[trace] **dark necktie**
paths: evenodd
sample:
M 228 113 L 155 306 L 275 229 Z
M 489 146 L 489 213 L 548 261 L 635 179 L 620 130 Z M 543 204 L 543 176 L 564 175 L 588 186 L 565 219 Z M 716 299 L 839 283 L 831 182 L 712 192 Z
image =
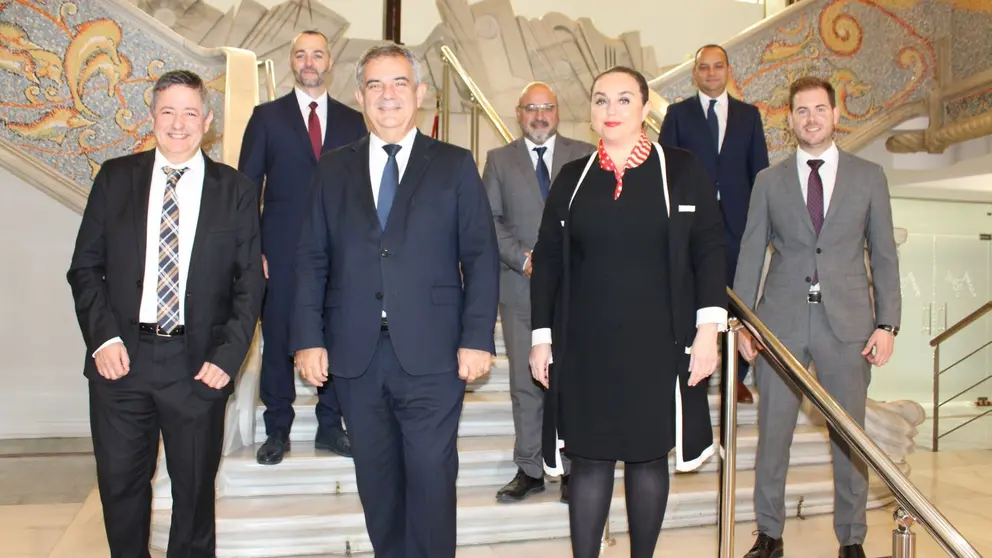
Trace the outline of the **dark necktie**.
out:
M 398 185 L 399 179 L 399 173 L 396 155 L 402 147 L 397 144 L 387 144 L 382 147 L 387 154 L 388 158 L 382 174 L 379 191 L 377 208 L 381 229 L 385 230 Z
M 546 200 L 548 196 L 550 188 L 550 174 L 543 156 L 547 149 L 544 145 L 533 149 L 538 155 L 538 159 L 536 169 L 537 179 L 541 190 L 542 198 Z
M 812 224 L 815 232 L 818 237 L 822 228 L 824 217 L 824 195 L 822 178 L 819 173 L 819 168 L 824 164 L 824 160 L 812 159 L 806 162 L 810 166 L 811 170 L 808 180 L 807 191 L 807 207 Z M 818 284 L 818 274 L 815 268 L 811 284 Z
M 179 244 L 179 209 L 176 188 L 179 180 L 188 168 L 175 169 L 167 166 L 162 168 L 168 179 L 164 193 L 160 226 L 157 291 L 157 324 L 162 331 L 169 333 L 180 323 L 180 306 L 179 275 L 180 267 Z
M 717 115 L 715 111 L 716 99 L 711 99 L 709 102 L 709 106 L 707 112 L 707 123 L 710 130 L 717 153 L 720 151 L 719 134 L 719 123 Z
M 318 103 L 314 101 L 309 104 L 310 110 L 308 121 L 308 131 L 314 155 L 319 160 L 322 147 L 322 139 L 320 131 L 320 121 L 316 111 Z

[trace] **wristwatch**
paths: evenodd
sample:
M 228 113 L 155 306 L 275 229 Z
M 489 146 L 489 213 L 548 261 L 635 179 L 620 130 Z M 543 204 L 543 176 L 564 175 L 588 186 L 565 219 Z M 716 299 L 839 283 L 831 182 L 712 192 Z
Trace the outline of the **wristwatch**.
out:
M 889 332 L 893 334 L 893 336 L 897 336 L 900 328 L 889 325 L 883 324 L 877 325 L 877 329 L 881 329 Z

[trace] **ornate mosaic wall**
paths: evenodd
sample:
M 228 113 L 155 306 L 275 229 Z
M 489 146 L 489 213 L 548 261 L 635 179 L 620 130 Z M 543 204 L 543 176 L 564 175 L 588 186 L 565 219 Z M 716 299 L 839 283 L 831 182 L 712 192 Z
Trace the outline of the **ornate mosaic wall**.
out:
M 161 40 L 161 30 L 150 32 L 147 23 L 137 20 L 144 15 L 109 0 L 0 0 L 0 139 L 39 162 L 54 168 L 59 174 L 88 189 L 101 163 L 110 158 L 154 147 L 149 106 L 152 86 L 159 75 L 171 69 L 192 69 L 207 81 L 215 117 L 209 137 L 208 153 L 217 157 L 223 120 L 224 60 L 205 61 L 177 45 Z

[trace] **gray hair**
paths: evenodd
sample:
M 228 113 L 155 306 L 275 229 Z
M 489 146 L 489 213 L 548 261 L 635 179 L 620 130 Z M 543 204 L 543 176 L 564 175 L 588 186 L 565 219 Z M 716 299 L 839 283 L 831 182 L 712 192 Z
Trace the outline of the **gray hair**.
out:
M 201 97 L 203 108 L 203 112 L 202 116 L 206 117 L 210 112 L 207 90 L 204 82 L 200 76 L 193 72 L 188 70 L 172 70 L 160 76 L 153 87 L 151 102 L 151 108 L 154 111 L 159 93 L 173 86 L 184 86 L 198 91 Z
M 360 57 L 356 66 L 355 76 L 357 88 L 361 90 L 364 84 L 364 76 L 365 68 L 369 61 L 381 58 L 394 57 L 403 57 L 410 63 L 413 69 L 414 81 L 414 86 L 419 86 L 422 82 L 422 77 L 419 62 L 415 54 L 410 50 L 404 47 L 394 44 L 385 44 L 372 47 L 366 50 Z

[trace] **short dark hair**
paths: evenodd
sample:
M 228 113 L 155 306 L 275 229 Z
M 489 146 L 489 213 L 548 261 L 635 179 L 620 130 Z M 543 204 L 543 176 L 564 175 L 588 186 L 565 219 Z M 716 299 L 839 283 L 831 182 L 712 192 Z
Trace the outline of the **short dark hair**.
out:
M 641 96 L 643 104 L 647 105 L 649 102 L 649 88 L 646 78 L 638 71 L 628 67 L 622 66 L 615 66 L 595 76 L 590 92 L 590 99 L 593 95 L 596 83 L 603 77 L 609 74 L 618 73 L 625 74 L 631 77 L 637 82 Z
M 392 43 L 387 43 L 368 48 L 360 57 L 356 65 L 355 74 L 356 84 L 359 90 L 363 89 L 364 85 L 364 73 L 368 62 L 378 59 L 392 57 L 405 58 L 412 67 L 414 78 L 414 85 L 416 86 L 423 82 L 423 78 L 419 62 L 415 54 L 409 49 L 403 46 Z
M 728 65 L 730 64 L 729 60 L 729 56 L 726 50 L 721 45 L 715 44 L 708 44 L 699 48 L 696 52 L 693 59 L 694 65 L 698 62 L 698 58 L 701 53 L 706 49 L 710 48 L 714 48 L 718 49 L 723 53 L 725 60 Z
M 291 45 L 295 43 L 298 38 L 305 35 L 318 36 L 322 38 L 327 46 L 328 54 L 329 54 L 330 45 L 328 37 L 323 33 L 317 30 L 313 29 L 309 29 L 300 32 L 295 36 Z
M 184 86 L 198 91 L 201 97 L 203 106 L 203 117 L 210 113 L 209 105 L 206 86 L 201 77 L 194 72 L 187 70 L 172 70 L 161 75 L 153 86 L 151 104 L 152 110 L 154 110 L 159 93 L 173 86 Z
M 824 79 L 813 76 L 806 76 L 797 79 L 790 84 L 789 93 L 789 105 L 790 113 L 794 108 L 794 100 L 797 94 L 806 91 L 818 89 L 824 90 L 827 94 L 831 108 L 836 108 L 836 95 L 835 90 L 831 83 Z

